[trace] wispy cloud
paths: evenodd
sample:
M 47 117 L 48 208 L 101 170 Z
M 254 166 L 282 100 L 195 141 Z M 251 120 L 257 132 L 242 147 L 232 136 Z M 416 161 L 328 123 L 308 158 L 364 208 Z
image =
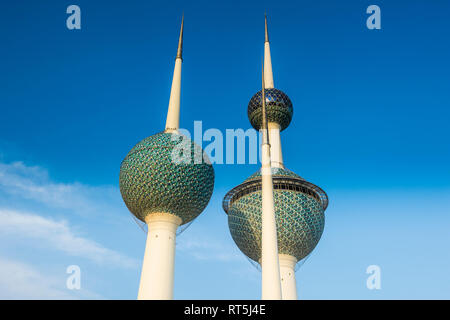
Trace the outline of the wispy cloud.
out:
M 100 264 L 112 264 L 116 266 L 127 268 L 134 268 L 138 267 L 138 262 L 115 251 L 104 247 L 95 241 L 76 235 L 66 221 L 57 221 L 34 214 L 29 213 L 25 213 L 9 210 L 0 209 L 0 230 L 3 235 L 12 235 L 16 237 L 25 238 L 32 240 L 39 240 L 40 245 L 44 244 L 48 248 L 58 250 L 69 255 L 85 258 Z
M 0 162 L 0 193 L 9 196 L 34 201 L 50 208 L 67 209 L 79 215 L 87 216 L 91 214 L 100 215 L 111 214 L 124 206 L 121 202 L 118 188 L 110 186 L 93 186 L 77 183 L 56 183 L 50 179 L 47 170 L 38 166 L 27 166 L 23 162 L 3 163 Z M 100 197 L 103 201 L 98 201 Z
M 0 248 L 0 299 L 97 299 L 102 297 L 90 291 L 82 286 L 81 290 L 68 290 L 64 273 L 57 277 L 47 272 L 55 265 L 59 265 L 69 257 L 83 258 L 83 263 L 91 263 L 99 268 L 91 267 L 91 273 L 100 270 L 98 276 L 105 274 L 105 266 L 126 269 L 136 272 L 140 265 L 139 261 L 101 244 L 102 240 L 85 233 L 96 231 L 95 226 L 100 222 L 104 222 L 117 231 L 125 220 L 129 218 L 121 201 L 118 188 L 110 186 L 91 186 L 79 183 L 64 183 L 56 182 L 50 178 L 47 170 L 38 166 L 29 166 L 22 162 L 4 163 L 0 162 L 0 237 L 3 244 Z M 22 254 L 21 246 L 27 250 L 38 250 L 46 256 L 46 260 L 37 260 L 39 255 Z
M 0 162 L 0 240 L 9 246 L 0 247 L 0 261 L 0 290 L 3 298 L 46 298 L 69 299 L 75 296 L 64 287 L 61 287 L 61 280 L 47 275 L 45 267 L 65 261 L 67 257 L 79 257 L 102 267 L 99 277 L 104 274 L 104 265 L 126 269 L 137 274 L 141 264 L 138 258 L 134 259 L 117 251 L 104 243 L 116 243 L 109 236 L 105 238 L 89 236 L 89 232 L 96 232 L 97 223 L 109 224 L 114 233 L 122 229 L 122 221 L 133 223 L 122 201 L 117 187 L 109 186 L 93 186 L 77 183 L 62 183 L 53 181 L 46 170 L 38 166 L 29 166 L 21 162 L 5 163 Z M 234 244 L 222 236 L 205 232 L 198 226 L 184 233 L 177 240 L 177 253 L 187 259 L 193 259 L 203 262 L 218 262 L 230 265 L 230 270 L 247 279 L 252 276 L 255 271 Z M 29 250 L 37 249 L 45 253 L 50 258 L 49 262 L 32 260 L 37 256 L 29 257 L 14 249 L 24 245 Z M 14 268 L 18 272 L 13 276 L 9 276 Z M 7 252 L 13 259 L 3 257 Z M 15 282 L 19 284 L 17 290 L 13 287 Z M 17 257 L 22 262 L 16 262 Z M 136 233 L 140 232 L 136 226 Z

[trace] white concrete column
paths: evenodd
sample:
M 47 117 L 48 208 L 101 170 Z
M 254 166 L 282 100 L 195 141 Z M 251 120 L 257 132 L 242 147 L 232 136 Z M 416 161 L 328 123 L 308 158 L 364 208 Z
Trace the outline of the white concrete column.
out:
M 280 269 L 278 259 L 277 232 L 273 195 L 273 183 L 270 162 L 270 145 L 265 142 L 262 146 L 262 166 L 261 170 L 262 176 L 262 229 L 261 252 L 262 287 L 262 300 L 280 300 L 281 298 Z
M 281 300 L 281 290 L 280 273 L 278 257 L 277 230 L 274 205 L 273 192 L 273 184 L 271 166 L 270 144 L 269 141 L 265 99 L 265 79 L 264 66 L 262 66 L 262 140 L 261 150 L 262 152 L 261 163 L 262 193 L 261 232 L 261 257 L 260 261 L 262 273 L 262 300 Z
M 146 245 L 142 269 L 138 297 L 139 300 L 166 300 L 173 299 L 174 273 L 175 247 L 176 230 L 182 221 L 179 217 L 171 214 L 161 213 L 155 213 L 147 216 L 146 221 L 148 228 L 147 240 Z
M 296 258 L 290 255 L 283 254 L 279 254 L 279 259 L 281 279 L 282 295 L 282 300 L 297 300 L 297 293 L 295 273 L 295 266 L 297 262 Z
M 264 45 L 264 73 L 265 87 L 266 89 L 273 88 L 274 88 L 274 84 L 272 67 L 270 49 L 270 44 L 267 40 Z
M 180 109 L 181 82 L 181 77 L 182 59 L 177 57 L 175 64 L 172 84 L 169 102 L 168 112 L 166 121 L 165 132 L 174 132 L 179 129 Z
M 278 123 L 272 122 L 268 122 L 269 138 L 269 140 L 271 148 L 270 152 L 271 154 L 271 163 L 272 167 L 277 168 L 284 168 L 282 153 L 280 134 L 280 126 Z

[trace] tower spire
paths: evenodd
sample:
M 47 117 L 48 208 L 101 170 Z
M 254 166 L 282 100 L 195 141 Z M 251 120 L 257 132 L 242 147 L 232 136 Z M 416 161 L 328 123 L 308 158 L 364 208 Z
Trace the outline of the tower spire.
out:
M 269 42 L 268 30 L 267 21 L 267 14 L 265 14 L 265 42 Z
M 264 55 L 264 64 L 265 88 L 269 89 L 270 88 L 274 88 L 274 85 L 272 67 L 270 49 L 269 37 L 268 34 L 267 15 L 265 15 L 265 34 Z
M 184 14 L 183 12 L 182 18 L 181 27 L 180 31 L 178 47 L 176 59 L 182 59 L 182 54 L 183 38 L 184 20 Z
M 183 13 L 181 24 L 180 33 L 175 64 L 172 83 L 167 116 L 165 130 L 167 132 L 176 132 L 179 128 L 180 106 L 181 82 L 182 49 L 183 43 L 184 16 L 184 15 Z

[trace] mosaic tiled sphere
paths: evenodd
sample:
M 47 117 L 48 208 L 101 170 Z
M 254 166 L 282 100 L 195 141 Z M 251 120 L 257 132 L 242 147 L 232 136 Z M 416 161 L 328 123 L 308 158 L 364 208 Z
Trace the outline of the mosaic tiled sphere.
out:
M 304 192 L 280 188 L 274 188 L 274 203 L 277 227 L 278 249 L 279 254 L 287 254 L 295 257 L 298 261 L 306 257 L 315 247 L 319 241 L 323 232 L 325 223 L 324 206 L 320 199 Z M 261 190 L 257 188 L 254 192 L 247 193 L 231 202 L 228 212 L 228 218 L 229 228 L 233 239 L 241 251 L 252 260 L 259 262 L 261 251 L 261 219 L 262 197 Z M 273 178 L 284 176 L 304 180 L 296 174 L 284 169 L 273 168 Z M 261 174 L 257 173 L 245 181 L 258 180 L 261 184 Z
M 273 167 L 272 166 L 271 171 L 273 177 L 291 177 L 299 179 L 304 180 L 302 177 L 295 173 L 289 170 L 284 168 Z M 260 180 L 261 178 L 261 170 L 258 170 L 244 181 L 245 182 L 258 179 Z
M 119 181 L 121 194 L 128 209 L 138 218 L 144 222 L 147 215 L 154 213 L 167 213 L 175 215 L 181 218 L 183 224 L 190 222 L 202 212 L 208 203 L 212 194 L 214 185 L 214 170 L 209 160 L 200 147 L 188 138 L 179 134 L 162 132 L 146 138 L 133 147 L 121 164 Z
M 293 114 L 293 109 L 292 102 L 286 94 L 280 90 L 272 88 L 270 89 L 265 89 L 266 109 L 268 122 L 274 122 L 279 124 L 281 131 L 288 127 L 291 121 Z M 256 130 L 260 130 L 262 123 L 262 91 L 258 91 L 251 99 L 248 105 L 248 117 L 252 125 Z

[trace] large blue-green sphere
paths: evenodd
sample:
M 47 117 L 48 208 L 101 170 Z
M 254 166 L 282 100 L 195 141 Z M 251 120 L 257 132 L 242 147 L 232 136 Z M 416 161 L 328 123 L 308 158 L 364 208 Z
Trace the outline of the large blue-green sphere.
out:
M 167 213 L 175 215 L 181 218 L 183 224 L 190 222 L 202 212 L 208 203 L 212 194 L 214 185 L 214 171 L 207 156 L 199 146 L 185 136 L 175 133 L 168 133 L 162 132 L 146 138 L 133 147 L 121 164 L 119 181 L 121 194 L 128 209 L 138 218 L 144 222 L 147 215 L 154 213 Z
M 292 102 L 286 94 L 280 90 L 273 88 L 269 89 L 265 89 L 266 108 L 267 118 L 268 122 L 274 122 L 279 124 L 281 131 L 288 127 L 291 121 L 293 114 L 293 109 Z M 248 105 L 248 117 L 252 125 L 256 130 L 260 130 L 262 123 L 262 91 L 258 91 L 251 99 Z
M 327 204 L 321 199 L 321 195 L 316 194 L 311 184 L 291 171 L 278 168 L 272 168 L 274 187 L 274 204 L 277 227 L 278 247 L 279 254 L 285 254 L 293 256 L 299 261 L 311 253 L 319 241 L 323 232 L 325 220 L 324 213 Z M 241 251 L 252 260 L 259 262 L 261 255 L 261 211 L 262 205 L 261 182 L 261 173 L 257 172 L 248 178 L 242 185 L 250 184 L 248 188 L 243 188 L 234 195 L 227 208 L 229 228 L 233 239 Z M 324 192 L 322 196 L 327 197 Z

